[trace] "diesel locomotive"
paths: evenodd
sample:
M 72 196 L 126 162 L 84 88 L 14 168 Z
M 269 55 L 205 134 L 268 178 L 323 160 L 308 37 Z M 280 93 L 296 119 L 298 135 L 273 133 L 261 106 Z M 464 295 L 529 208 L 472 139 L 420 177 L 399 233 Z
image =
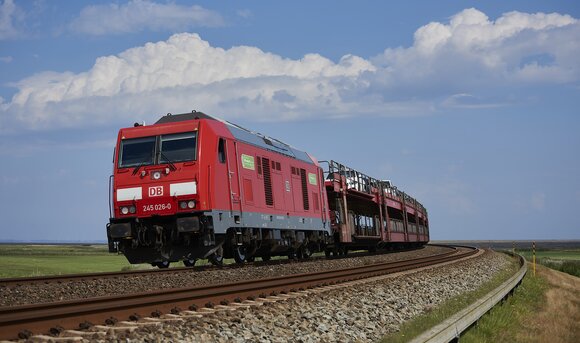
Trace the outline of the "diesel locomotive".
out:
M 106 228 L 110 252 L 123 253 L 131 263 L 149 263 L 160 268 L 167 268 L 170 262 L 182 261 L 187 266 L 193 266 L 198 259 L 207 259 L 218 266 L 225 258 L 232 258 L 239 263 L 283 255 L 292 258 L 307 258 L 314 252 L 338 255 L 345 254 L 350 250 L 375 250 L 420 246 L 430 241 L 427 211 L 418 201 L 395 187 L 389 181 L 376 179 L 334 161 L 318 161 L 310 155 L 278 140 L 246 129 L 200 112 L 163 116 L 153 125 L 136 125 L 119 130 L 113 162 L 113 173 L 109 179 L 110 199 L 110 218 Z

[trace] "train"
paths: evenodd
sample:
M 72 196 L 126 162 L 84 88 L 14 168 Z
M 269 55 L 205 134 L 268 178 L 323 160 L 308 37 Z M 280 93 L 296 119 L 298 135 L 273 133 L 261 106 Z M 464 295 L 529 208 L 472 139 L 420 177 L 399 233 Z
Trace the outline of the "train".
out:
M 136 124 L 119 130 L 113 160 L 113 172 L 109 179 L 109 221 L 106 226 L 109 252 L 123 254 L 131 264 L 147 263 L 160 268 L 167 268 L 171 262 L 181 262 L 186 266 L 193 266 L 200 258 L 220 266 L 225 259 L 233 259 L 238 263 L 250 262 L 260 257 L 264 262 L 275 256 L 302 259 L 322 251 L 328 256 L 340 256 L 356 250 L 378 251 L 419 247 L 429 242 L 429 223 L 427 210 L 421 203 L 386 180 L 376 179 L 334 160 L 322 161 L 277 139 L 258 133 L 202 112 L 194 111 L 188 113 L 164 115 L 152 125 Z

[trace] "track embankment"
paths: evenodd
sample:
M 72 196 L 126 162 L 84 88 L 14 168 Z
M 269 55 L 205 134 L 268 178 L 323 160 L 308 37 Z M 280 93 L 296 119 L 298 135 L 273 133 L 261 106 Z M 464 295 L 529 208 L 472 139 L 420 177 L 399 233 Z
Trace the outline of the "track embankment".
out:
M 157 269 L 142 271 L 72 275 L 50 276 L 43 278 L 0 279 L 0 307 L 63 301 L 64 300 L 83 299 L 104 296 L 137 293 L 160 289 L 180 288 L 231 282 L 237 282 L 262 278 L 307 273 L 344 268 L 354 267 L 377 263 L 402 261 L 412 258 L 431 256 L 451 251 L 449 247 L 437 246 L 427 246 L 421 249 L 402 252 L 362 256 L 353 255 L 346 258 L 326 259 L 314 259 L 290 261 L 286 260 L 247 264 L 242 267 L 234 265 L 221 268 L 214 267 Z
M 415 269 L 467 257 L 476 254 L 477 250 L 460 248 L 456 252 L 448 251 L 436 255 L 393 262 L 368 263 L 354 267 L 257 279 L 252 280 L 154 291 L 141 293 L 86 299 L 8 307 L 0 309 L 0 327 L 3 338 L 28 337 L 30 331 L 59 333 L 65 328 L 73 328 L 80 323 L 85 327 L 92 326 L 86 322 L 96 323 L 105 322 L 111 324 L 128 319 L 137 319 L 148 316 L 158 317 L 162 314 L 173 315 L 178 314 L 196 318 L 199 314 L 196 310 L 214 311 L 214 308 L 227 311 L 237 308 L 250 307 L 256 303 L 256 298 L 265 298 L 269 296 L 275 297 L 274 301 L 297 297 L 303 297 L 309 294 L 307 289 L 342 283 L 365 278 L 365 283 L 370 278 L 411 269 Z M 339 288 L 348 288 L 340 284 Z M 146 323 L 156 320 L 151 318 Z

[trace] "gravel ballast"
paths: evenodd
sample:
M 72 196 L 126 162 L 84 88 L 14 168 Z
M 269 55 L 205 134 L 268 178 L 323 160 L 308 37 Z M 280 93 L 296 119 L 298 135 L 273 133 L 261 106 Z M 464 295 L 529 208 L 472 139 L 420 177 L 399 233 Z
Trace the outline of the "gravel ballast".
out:
M 164 324 L 156 328 L 140 328 L 132 333 L 109 336 L 109 339 L 134 342 L 141 341 L 227 342 L 365 342 L 378 340 L 388 333 L 396 332 L 402 323 L 437 306 L 443 302 L 462 293 L 475 290 L 499 272 L 509 267 L 512 262 L 506 255 L 486 251 L 483 255 L 460 262 L 408 274 L 336 289 L 282 301 L 231 311 L 221 311 L 198 318 L 191 318 L 181 322 Z
M 353 267 L 383 262 L 391 262 L 439 254 L 450 250 L 448 248 L 433 246 L 426 246 L 425 248 L 411 251 L 359 257 L 323 260 L 316 260 L 286 264 L 262 265 L 258 266 L 248 265 L 241 268 L 226 268 L 201 271 L 185 271 L 168 274 L 155 272 L 129 276 L 121 278 L 106 278 L 91 280 L 55 282 L 44 284 L 26 284 L 0 287 L 0 306 L 12 306 L 30 304 L 54 302 L 77 299 L 84 299 L 105 296 L 127 294 L 163 289 L 188 287 L 200 285 L 235 282 L 272 277 Z

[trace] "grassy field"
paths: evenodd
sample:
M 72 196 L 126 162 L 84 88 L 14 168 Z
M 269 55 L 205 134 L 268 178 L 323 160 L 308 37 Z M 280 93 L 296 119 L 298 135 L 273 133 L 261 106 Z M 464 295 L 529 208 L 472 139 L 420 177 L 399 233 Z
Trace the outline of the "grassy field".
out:
M 536 250 L 536 263 L 543 265 L 549 268 L 561 271 L 575 276 L 580 277 L 580 249 L 573 249 L 569 250 Z M 515 252 L 517 252 L 525 257 L 528 261 L 532 261 L 532 250 L 520 250 Z
M 26 277 L 37 276 L 117 271 L 155 268 L 148 264 L 130 264 L 124 256 L 109 253 L 107 245 L 76 245 L 0 244 L 0 278 Z M 170 267 L 183 267 L 182 262 L 173 262 Z M 198 260 L 196 266 L 208 264 L 208 260 Z M 225 264 L 235 263 L 233 259 L 224 259 Z M 275 256 L 271 259 L 283 258 Z
M 0 246 L 0 278 L 21 277 L 82 273 L 117 271 L 139 268 L 152 268 L 148 265 L 130 265 L 123 255 L 110 254 L 105 245 L 16 245 L 8 244 Z

